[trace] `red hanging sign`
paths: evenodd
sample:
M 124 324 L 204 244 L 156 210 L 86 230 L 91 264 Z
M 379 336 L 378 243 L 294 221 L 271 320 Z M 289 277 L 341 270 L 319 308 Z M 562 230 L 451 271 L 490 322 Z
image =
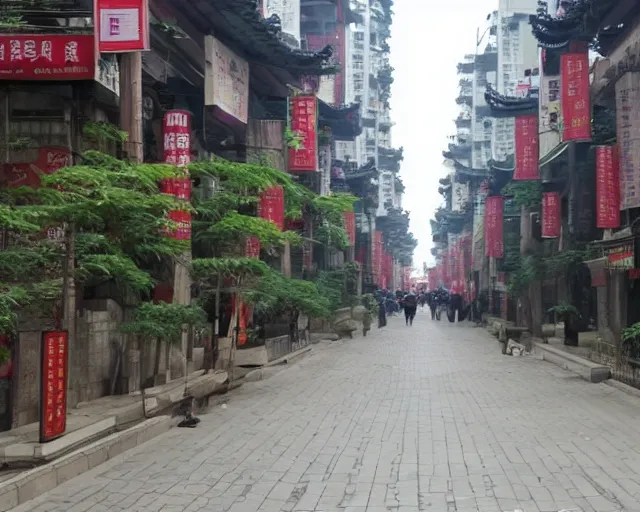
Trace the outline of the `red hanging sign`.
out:
M 561 198 L 559 192 L 544 192 L 542 199 L 542 238 L 558 238 L 561 234 Z
M 258 207 L 258 216 L 274 223 L 281 232 L 284 228 L 284 192 L 282 186 L 276 186 L 268 189 L 262 193 Z
M 40 81 L 81 80 L 94 80 L 96 76 L 96 58 L 94 38 L 92 35 L 43 34 L 0 34 L 0 80 L 36 80 Z
M 291 128 L 294 133 L 300 136 L 302 148 L 289 148 L 289 171 L 318 171 L 317 120 L 317 100 L 315 96 L 296 96 L 291 99 Z
M 163 139 L 164 163 L 177 165 L 181 167 L 188 165 L 191 161 L 191 113 L 184 110 L 172 110 L 166 112 L 163 119 Z
M 561 55 L 561 104 L 563 124 L 562 137 L 563 142 L 572 141 L 591 140 L 591 132 L 590 86 L 589 77 L 589 69 L 588 52 L 580 53 L 566 53 Z
M 385 251 L 384 256 L 384 273 L 386 284 L 385 288 L 393 287 L 393 256 Z
M 41 353 L 41 386 L 40 409 L 40 443 L 48 442 L 63 435 L 66 429 L 68 348 L 68 331 L 49 331 L 42 334 Z
M 515 169 L 513 177 L 514 180 L 536 180 L 540 178 L 538 166 L 538 148 L 539 144 L 538 127 L 538 120 L 537 115 L 516 116 L 515 123 L 515 157 L 516 155 Z
M 615 229 L 620 227 L 620 187 L 618 146 L 596 146 L 596 195 L 597 227 L 603 229 Z
M 149 13 L 148 0 L 94 0 L 94 24 L 98 42 L 98 52 L 103 53 L 122 53 L 149 50 Z
M 349 243 L 352 247 L 355 246 L 356 238 L 356 226 L 355 213 L 352 211 L 344 212 L 345 228 L 349 239 Z
M 504 196 L 491 196 L 486 198 L 485 223 L 485 256 L 499 259 L 504 257 L 503 227 L 504 213 Z
M 192 183 L 190 178 L 167 178 L 169 179 L 162 180 L 160 184 L 160 191 L 173 196 L 180 200 L 189 201 L 191 200 Z
M 249 258 L 259 258 L 260 252 L 260 241 L 257 237 L 253 236 L 247 236 L 245 244 L 245 256 Z
M 191 213 L 188 211 L 181 211 L 178 210 L 174 211 L 170 211 L 168 215 L 169 220 L 170 220 L 177 224 L 177 228 L 169 230 L 169 236 L 177 240 L 191 240 Z
M 428 291 L 432 291 L 438 288 L 438 268 L 433 268 L 428 270 Z
M 373 251 L 373 270 L 374 278 L 380 285 L 383 275 L 383 235 L 382 231 L 376 230 L 374 233 L 374 241 L 372 249 Z

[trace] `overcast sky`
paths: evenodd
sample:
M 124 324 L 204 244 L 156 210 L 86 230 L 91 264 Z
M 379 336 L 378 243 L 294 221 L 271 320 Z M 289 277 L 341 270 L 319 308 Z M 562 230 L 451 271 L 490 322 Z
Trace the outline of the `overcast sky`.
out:
M 454 121 L 460 110 L 454 99 L 458 96 L 458 78 L 456 66 L 467 53 L 474 53 L 477 27 L 486 28 L 486 16 L 497 8 L 499 0 L 396 0 L 393 7 L 395 14 L 392 27 L 391 52 L 391 64 L 395 68 L 391 99 L 392 119 L 395 123 L 392 133 L 393 147 L 404 147 L 404 158 L 400 175 L 406 186 L 403 207 L 411 212 L 411 230 L 420 243 L 414 254 L 414 267 L 421 272 L 422 262 L 435 263 L 430 251 L 432 246 L 429 220 L 442 202 L 442 196 L 438 195 L 439 179 L 446 175 L 442 154 L 448 141 L 446 137 L 455 133 Z

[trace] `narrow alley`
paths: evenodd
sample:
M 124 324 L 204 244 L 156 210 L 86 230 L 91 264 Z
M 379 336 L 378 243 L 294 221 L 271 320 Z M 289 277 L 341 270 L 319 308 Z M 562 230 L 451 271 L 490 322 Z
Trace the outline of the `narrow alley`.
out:
M 369 512 L 398 511 L 497 512 L 501 511 L 548 512 L 564 510 L 589 512 L 640 511 L 640 400 L 604 384 L 591 384 L 570 373 L 532 357 L 508 357 L 501 355 L 498 344 L 482 329 L 431 321 L 426 313 L 419 313 L 413 328 L 407 328 L 400 319 L 391 319 L 388 327 L 357 339 L 316 346 L 311 356 L 265 381 L 247 384 L 213 406 L 196 429 L 175 429 L 13 510 L 34 512 L 55 511 L 228 511 L 235 512 L 318 511 Z

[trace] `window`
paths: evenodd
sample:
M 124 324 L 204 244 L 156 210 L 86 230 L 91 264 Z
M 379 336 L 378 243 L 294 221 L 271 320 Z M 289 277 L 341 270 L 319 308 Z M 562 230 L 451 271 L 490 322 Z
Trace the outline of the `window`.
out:
M 354 35 L 354 40 L 357 41 L 364 41 L 364 32 L 355 32 Z

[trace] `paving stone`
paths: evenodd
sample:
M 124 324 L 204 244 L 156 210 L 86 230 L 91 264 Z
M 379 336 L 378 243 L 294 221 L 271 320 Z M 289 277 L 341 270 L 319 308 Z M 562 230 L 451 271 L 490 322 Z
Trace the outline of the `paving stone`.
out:
M 69 481 L 38 498 L 12 509 L 16 512 L 182 511 L 187 512 L 415 512 L 419 511 L 496 512 L 519 510 L 527 512 L 555 512 L 561 509 L 584 512 L 640 511 L 640 423 L 640 400 L 610 387 L 573 378 L 560 368 L 529 357 L 511 358 L 501 355 L 493 339 L 478 328 L 433 321 L 420 313 L 412 329 L 392 318 L 386 328 L 341 344 L 315 346 L 313 355 L 266 380 L 248 384 L 230 394 L 225 408 L 214 406 L 195 429 L 175 429 Z

